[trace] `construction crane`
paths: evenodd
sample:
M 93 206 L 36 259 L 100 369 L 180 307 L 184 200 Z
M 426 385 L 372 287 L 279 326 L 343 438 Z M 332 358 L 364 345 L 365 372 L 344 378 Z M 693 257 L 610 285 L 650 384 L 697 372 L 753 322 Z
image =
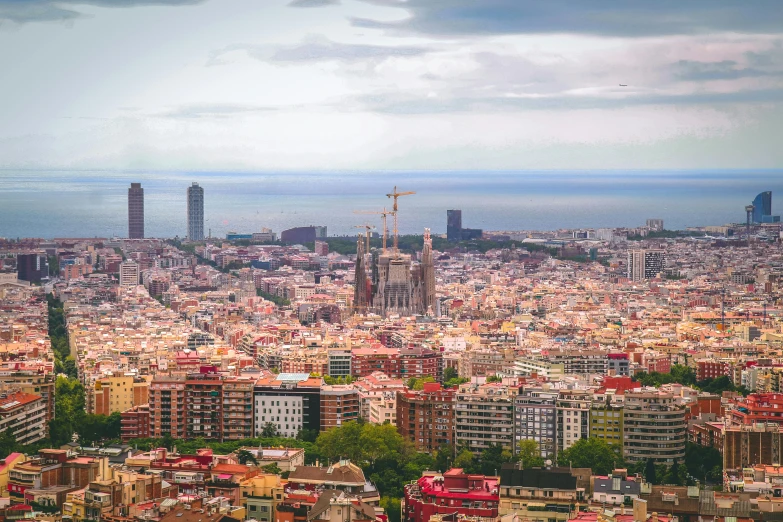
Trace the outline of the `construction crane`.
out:
M 395 186 L 393 192 L 385 195 L 389 198 L 393 198 L 394 200 L 393 208 L 394 222 L 394 232 L 393 247 L 395 254 L 399 254 L 398 243 L 398 220 L 397 216 L 398 210 L 398 197 L 416 194 L 417 193 L 413 191 L 401 192 L 397 192 L 397 186 Z
M 362 225 L 357 225 L 352 228 L 365 229 L 366 229 L 366 248 L 365 252 L 369 254 L 370 248 L 370 230 L 377 228 L 373 225 L 371 225 L 366 223 Z
M 383 254 L 386 254 L 387 248 L 387 234 L 388 236 L 387 217 L 388 215 L 397 214 L 392 211 L 387 211 L 385 207 L 382 211 L 354 211 L 355 214 L 372 215 L 382 215 L 383 237 L 383 243 L 382 250 Z

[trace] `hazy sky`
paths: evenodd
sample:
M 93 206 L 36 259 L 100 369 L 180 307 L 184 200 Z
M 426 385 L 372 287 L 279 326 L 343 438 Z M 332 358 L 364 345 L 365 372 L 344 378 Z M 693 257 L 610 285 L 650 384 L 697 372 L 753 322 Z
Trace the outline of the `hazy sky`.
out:
M 313 169 L 780 168 L 783 158 L 783 0 L 0 0 L 0 167 L 117 168 L 230 170 Z

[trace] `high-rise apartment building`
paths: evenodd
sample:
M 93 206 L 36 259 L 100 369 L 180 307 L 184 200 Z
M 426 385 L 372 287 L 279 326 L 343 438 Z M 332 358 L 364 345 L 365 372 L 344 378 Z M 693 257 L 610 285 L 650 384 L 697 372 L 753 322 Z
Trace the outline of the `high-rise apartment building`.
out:
M 397 394 L 397 430 L 404 437 L 413 442 L 417 451 L 430 453 L 446 445 L 452 446 L 454 441 L 454 407 L 455 391 L 451 389 L 443 389 L 439 383 L 424 383 L 422 391 L 407 390 Z
M 661 219 L 646 219 L 646 227 L 652 231 L 660 231 L 664 230 L 664 221 Z
M 131 187 L 128 190 L 128 237 L 131 239 L 140 239 L 144 238 L 144 191 L 140 183 L 131 183 Z
M 321 431 L 325 431 L 331 428 L 340 426 L 350 421 L 357 421 L 360 416 L 360 401 L 357 389 L 351 385 L 323 385 L 320 391 L 320 427 Z
M 457 447 L 467 447 L 474 451 L 480 451 L 492 445 L 498 444 L 511 451 L 514 444 L 514 393 L 517 389 L 498 383 L 489 383 L 480 386 L 470 383 L 461 385 L 456 395 L 454 411 L 455 434 Z
M 514 400 L 515 418 L 515 449 L 519 441 L 525 439 L 532 439 L 538 443 L 542 457 L 554 459 L 556 450 L 556 431 L 557 415 L 556 410 L 558 395 L 558 391 L 538 388 L 525 388 L 520 391 Z
M 589 418 L 592 393 L 587 391 L 561 390 L 557 402 L 557 451 L 560 452 L 569 448 L 578 441 L 589 437 Z
M 462 233 L 462 215 L 461 210 L 455 209 L 447 210 L 447 240 L 453 242 L 460 241 Z
M 120 264 L 119 280 L 120 286 L 129 287 L 137 286 L 139 283 L 140 270 L 138 264 L 132 261 L 125 261 Z
M 192 241 L 200 241 L 204 239 L 204 190 L 198 183 L 193 182 L 191 187 L 188 187 L 187 192 L 188 239 Z
M 149 419 L 150 425 L 149 432 L 150 436 L 158 438 L 169 433 L 173 438 L 185 438 L 186 411 L 185 388 L 185 376 L 156 376 L 150 384 L 149 391 Z
M 633 281 L 639 281 L 647 279 L 653 279 L 665 270 L 665 261 L 666 255 L 664 250 L 652 249 L 635 249 L 628 251 L 627 258 L 627 277 Z
M 623 456 L 627 462 L 634 463 L 651 459 L 658 463 L 672 464 L 683 460 L 685 455 L 685 445 L 687 429 L 687 422 L 685 418 L 685 408 L 678 405 L 671 394 L 656 391 L 654 392 L 626 392 L 625 397 L 623 419 L 624 438 L 623 445 Z

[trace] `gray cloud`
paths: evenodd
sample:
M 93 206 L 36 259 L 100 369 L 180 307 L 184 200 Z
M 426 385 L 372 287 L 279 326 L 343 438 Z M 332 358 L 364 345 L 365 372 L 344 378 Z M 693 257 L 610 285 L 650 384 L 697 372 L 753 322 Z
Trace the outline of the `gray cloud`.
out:
M 572 96 L 565 94 L 546 96 L 512 97 L 508 96 L 459 96 L 446 98 L 404 95 L 397 92 L 387 92 L 364 95 L 347 102 L 347 106 L 353 110 L 402 115 L 480 112 L 494 112 L 540 110 L 563 110 L 616 109 L 637 106 L 662 105 L 703 105 L 718 106 L 727 104 L 746 103 L 760 104 L 771 103 L 779 103 L 783 101 L 783 89 L 760 89 L 734 92 L 711 93 L 675 94 L 644 92 L 625 94 L 621 92 L 610 93 L 606 96 Z
M 474 35 L 487 34 L 570 33 L 635 37 L 656 35 L 697 34 L 717 32 L 764 33 L 779 33 L 783 24 L 783 4 L 778 0 L 690 0 L 686 2 L 679 0 L 628 0 L 621 2 L 613 0 L 504 0 L 363 0 L 368 3 L 402 8 L 410 15 L 406 19 L 390 22 L 355 17 L 352 21 L 355 26 L 386 29 L 392 32 L 422 34 L 435 36 Z
M 82 17 L 81 13 L 68 5 L 88 5 L 111 8 L 125 8 L 141 6 L 171 6 L 192 5 L 201 3 L 206 0 L 0 0 L 0 23 L 7 21 L 19 24 L 33 22 L 69 21 Z
M 674 79 L 686 81 L 736 80 L 735 79 L 754 77 L 777 76 L 783 74 L 781 71 L 765 70 L 754 68 L 747 68 L 741 67 L 735 60 L 725 60 L 717 62 L 703 62 L 687 60 L 680 60 L 673 65 L 674 75 Z
M 254 114 L 279 110 L 278 108 L 270 106 L 244 105 L 240 104 L 193 104 L 180 106 L 155 114 L 154 116 L 167 118 L 180 119 L 215 118 L 225 118 L 245 114 Z
M 306 8 L 313 8 L 331 6 L 340 4 L 340 0 L 292 0 L 288 5 L 289 7 Z
M 275 62 L 303 63 L 336 60 L 346 62 L 369 60 L 382 60 L 387 58 L 400 56 L 407 57 L 422 55 L 432 50 L 424 47 L 410 46 L 389 46 L 339 43 L 320 36 L 307 38 L 303 43 L 292 46 L 263 46 L 244 44 L 232 45 L 217 51 L 212 55 L 208 63 L 214 65 L 223 63 L 222 58 L 226 53 L 236 51 L 244 51 L 253 58 L 264 61 Z

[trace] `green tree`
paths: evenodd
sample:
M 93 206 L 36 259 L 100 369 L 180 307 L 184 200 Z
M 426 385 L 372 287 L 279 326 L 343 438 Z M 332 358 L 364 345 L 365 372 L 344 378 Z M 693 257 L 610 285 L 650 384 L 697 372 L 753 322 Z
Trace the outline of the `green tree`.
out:
M 258 465 L 258 462 L 256 458 L 252 453 L 247 450 L 243 450 L 236 451 L 236 457 L 240 464 L 246 465 L 249 463 L 253 465 Z
M 499 444 L 491 444 L 481 452 L 480 460 L 476 471 L 484 475 L 491 476 L 499 474 L 502 464 L 513 461 L 513 457 L 511 452 L 505 449 Z
M 615 468 L 623 465 L 623 460 L 618 447 L 614 445 L 609 444 L 603 439 L 595 437 L 584 439 L 580 439 L 570 447 L 559 453 L 558 462 L 561 466 L 569 466 L 581 468 L 591 468 L 594 474 L 607 475 L 612 472 Z
M 411 377 L 406 383 L 408 389 L 414 390 L 418 391 L 423 390 L 425 383 L 435 382 L 435 380 L 431 375 L 426 377 L 420 378 Z
M 462 448 L 459 452 L 454 460 L 453 466 L 456 468 L 468 469 L 472 468 L 474 461 L 474 453 L 466 448 Z
M 381 499 L 379 504 L 384 510 L 388 518 L 389 522 L 401 522 L 401 501 L 397 498 L 392 498 L 384 495 Z
M 275 424 L 271 422 L 267 422 L 264 426 L 262 430 L 261 436 L 264 438 L 273 438 L 278 436 L 278 430 Z
M 453 459 L 453 448 L 448 445 L 444 445 L 435 450 L 435 460 L 434 465 L 435 469 L 444 472 L 451 468 L 451 463 Z
M 486 377 L 486 382 L 488 383 L 501 382 L 502 378 L 499 376 L 495 374 Z
M 644 476 L 646 481 L 652 484 L 657 484 L 657 472 L 656 468 L 655 463 L 652 459 L 647 459 L 645 467 Z
M 518 444 L 518 452 L 516 458 L 517 461 L 521 462 L 525 469 L 533 467 L 542 467 L 545 465 L 545 461 L 541 454 L 539 445 L 534 439 L 521 439 Z
M 443 380 L 446 381 L 457 378 L 459 377 L 458 372 L 455 368 L 451 367 L 448 367 L 444 369 L 443 374 Z
M 10 454 L 16 452 L 19 448 L 15 435 L 9 430 L 11 429 L 7 429 L 0 433 L 0 459 L 4 459 Z
M 281 468 L 277 465 L 278 464 L 274 462 L 261 467 L 263 468 L 260 468 L 266 473 L 274 474 L 279 476 L 282 472 Z

